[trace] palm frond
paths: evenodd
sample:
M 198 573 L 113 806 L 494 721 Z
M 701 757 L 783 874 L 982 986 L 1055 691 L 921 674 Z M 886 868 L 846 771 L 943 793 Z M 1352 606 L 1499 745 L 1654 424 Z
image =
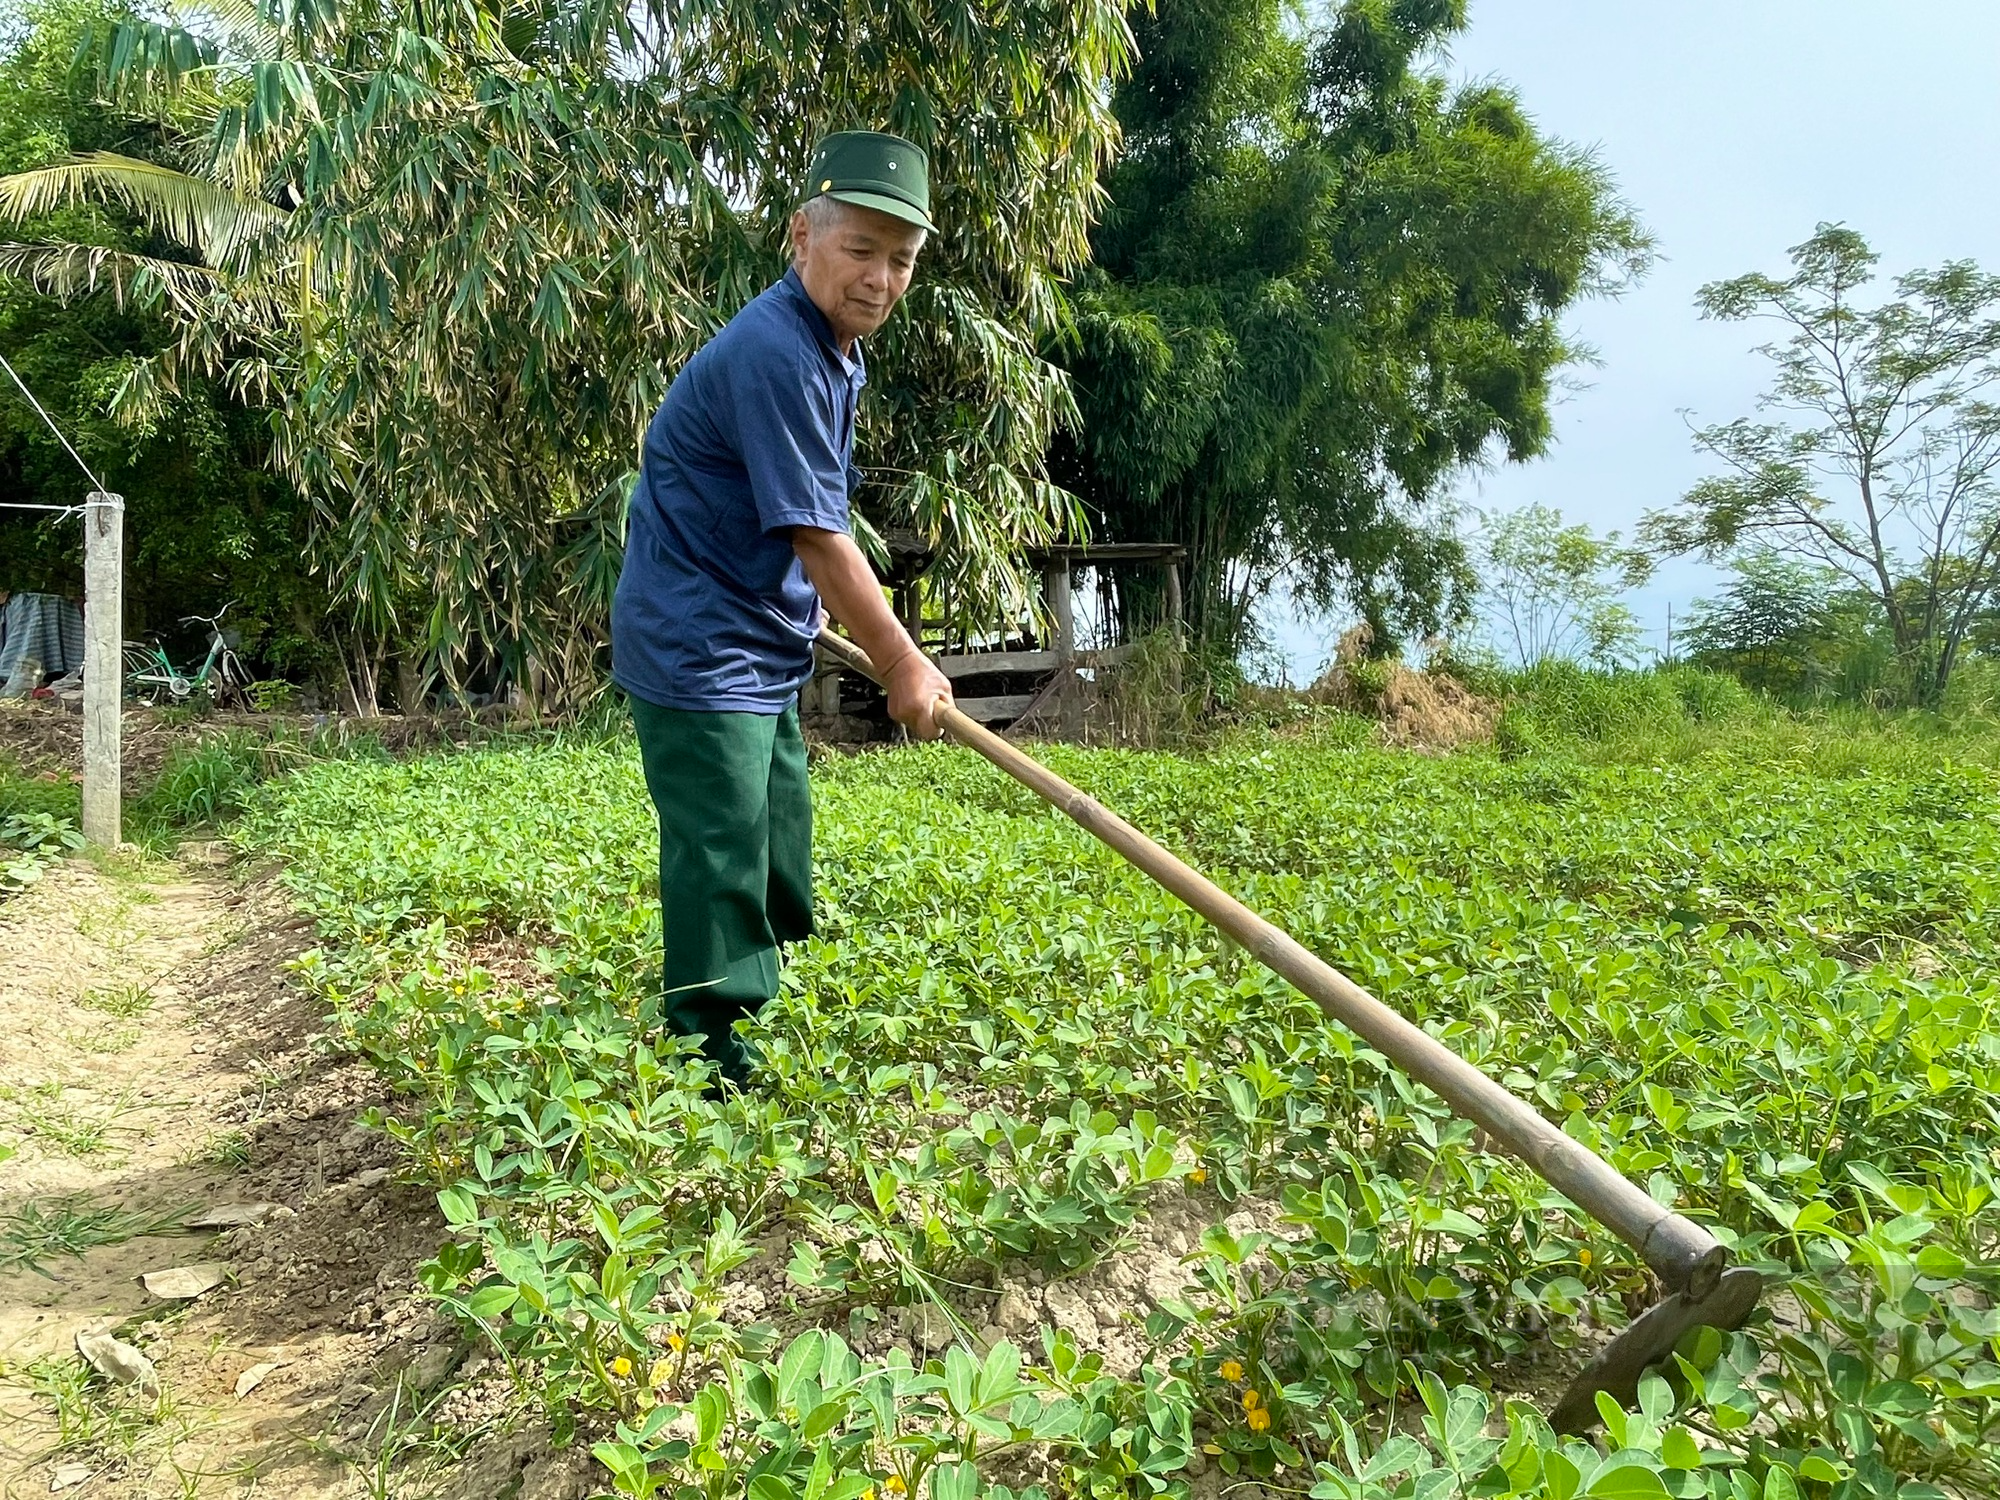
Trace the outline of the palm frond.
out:
M 168 8 L 183 30 L 214 41 L 223 59 L 233 63 L 277 58 L 282 55 L 283 33 L 260 0 L 171 0 Z
M 177 311 L 193 316 L 206 306 L 220 286 L 219 274 L 208 267 L 175 262 L 100 246 L 65 244 L 0 243 L 0 274 L 16 277 L 63 301 L 100 291 L 110 291 L 121 308 L 130 300 L 146 301 L 155 296 L 164 297 Z
M 43 216 L 67 204 L 106 199 L 122 203 L 164 235 L 196 252 L 209 267 L 231 269 L 249 244 L 281 227 L 288 220 L 286 211 L 261 200 L 227 190 L 211 181 L 153 163 L 105 152 L 94 152 L 48 167 L 0 178 L 0 220 L 19 222 Z

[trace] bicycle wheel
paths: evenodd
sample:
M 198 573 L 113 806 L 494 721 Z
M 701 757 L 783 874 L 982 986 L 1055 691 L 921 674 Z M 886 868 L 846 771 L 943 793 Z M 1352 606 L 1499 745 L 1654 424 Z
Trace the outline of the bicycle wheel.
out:
M 225 651 L 217 665 L 217 671 L 210 688 L 211 699 L 217 707 L 247 710 L 251 707 L 245 688 L 246 676 L 238 659 L 231 652 Z
M 140 643 L 128 642 L 123 646 L 124 687 L 135 700 L 147 706 L 156 706 L 165 692 L 170 673 L 163 669 L 159 658 L 150 648 Z

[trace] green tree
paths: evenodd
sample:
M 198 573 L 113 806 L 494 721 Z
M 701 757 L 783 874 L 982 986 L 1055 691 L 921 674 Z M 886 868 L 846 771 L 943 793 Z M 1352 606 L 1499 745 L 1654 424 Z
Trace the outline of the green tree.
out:
M 1635 616 L 1620 596 L 1625 589 L 1643 580 L 1650 568 L 1646 558 L 1621 547 L 1616 531 L 1599 538 L 1585 524 L 1564 525 L 1560 512 L 1548 506 L 1532 505 L 1513 512 L 1483 513 L 1479 545 L 1480 595 L 1503 647 L 1524 668 L 1555 658 L 1582 659 L 1607 666 L 1631 661 L 1641 637 Z
M 1359 609 L 1382 649 L 1464 618 L 1473 580 L 1442 496 L 1450 476 L 1496 453 L 1525 460 L 1548 443 L 1550 382 L 1579 353 L 1557 326 L 1564 308 L 1644 264 L 1646 240 L 1589 154 L 1541 137 L 1509 91 L 1489 84 L 1453 90 L 1425 61 L 1466 22 L 1460 0 L 1348 0 L 1306 29 L 1276 0 L 1165 0 L 1131 11 L 1140 60 L 1113 97 L 1127 147 L 1106 179 L 1109 202 L 1093 240 L 1097 265 L 1075 283 L 1073 324 L 1060 356 L 1075 377 L 1082 429 L 1058 447 L 1055 474 L 1084 499 L 1103 538 L 1182 541 L 1190 550 L 1188 608 L 1198 633 L 1233 650 L 1257 600 L 1280 574 L 1310 603 Z M 1128 632 L 1154 623 L 1159 604 L 1135 579 L 1117 601 Z
M 296 493 L 268 472 L 269 429 L 264 417 L 209 380 L 191 379 L 136 427 L 114 422 L 109 408 L 131 370 L 173 343 L 172 328 L 148 310 L 113 296 L 70 307 L 18 280 L 0 279 L 0 347 L 101 478 L 127 499 L 127 628 L 133 634 L 157 628 L 174 637 L 179 616 L 243 600 L 230 616 L 252 653 L 273 669 L 309 670 L 317 665 L 324 603 L 300 562 L 307 517 Z M 0 40 L 0 173 L 28 171 L 82 152 L 111 150 L 141 157 L 163 149 L 160 131 L 108 112 L 71 73 L 71 62 L 89 29 L 124 13 L 97 0 L 50 0 L 16 12 Z M 88 486 L 74 462 L 8 382 L 0 391 L 0 481 L 10 498 L 38 504 L 74 504 Z M 0 586 L 76 594 L 81 588 L 81 538 L 76 522 L 0 510 Z M 73 245 L 79 266 L 162 250 L 120 209 L 54 204 L 35 230 Z
M 1888 625 L 1905 694 L 1919 706 L 1934 707 L 1942 699 L 1969 633 L 2000 590 L 2000 408 L 1991 398 L 2000 377 L 2000 280 L 1963 261 L 1897 278 L 1894 298 L 1871 308 L 1857 303 L 1879 260 L 1860 235 L 1842 226 L 1826 225 L 1791 251 L 1793 274 L 1781 280 L 1758 273 L 1703 287 L 1698 299 L 1704 315 L 1725 321 L 1775 321 L 1783 336 L 1758 348 L 1777 367 L 1772 387 L 1759 404 L 1780 421 L 1738 420 L 1697 432 L 1698 447 L 1724 463 L 1725 472 L 1697 483 L 1675 508 L 1650 514 L 1643 533 L 1660 552 L 1723 556 L 1748 542 L 1836 570 L 1876 603 Z
M 1689 658 L 1698 665 L 1730 672 L 1750 687 L 1780 696 L 1862 696 L 1874 688 L 1883 674 L 1883 616 L 1877 604 L 1838 572 L 1770 549 L 1754 549 L 1730 560 L 1732 579 L 1714 600 L 1697 600 L 1687 619 L 1684 639 Z
M 828 0 L 733 0 L 707 7 L 552 0 L 467 7 L 242 4 L 214 7 L 195 29 L 139 22 L 116 28 L 99 52 L 106 92 L 186 145 L 184 178 L 140 177 L 101 159 L 13 186 L 17 208 L 81 194 L 120 197 L 200 256 L 199 273 L 124 260 L 88 265 L 60 246 L 16 262 L 49 286 L 123 285 L 180 314 L 181 342 L 126 383 L 131 411 L 197 370 L 221 372 L 275 409 L 277 464 L 316 505 L 315 554 L 350 617 L 353 694 L 365 705 L 392 654 L 453 677 L 485 660 L 548 702 L 594 692 L 636 440 L 679 364 L 781 267 L 781 231 L 812 141 L 831 128 L 881 124 L 930 150 L 943 233 L 927 253 L 921 283 L 876 349 L 863 417 L 864 522 L 912 525 L 938 546 L 966 613 L 1018 610 L 1027 600 L 1018 552 L 1074 524 L 1073 505 L 1039 467 L 1050 430 L 1070 411 L 1064 376 L 1036 352 L 1058 309 L 1056 277 L 1082 261 L 1096 175 L 1114 140 L 1104 87 L 1123 67 L 1130 37 L 1109 3 L 936 1 L 864 16 Z

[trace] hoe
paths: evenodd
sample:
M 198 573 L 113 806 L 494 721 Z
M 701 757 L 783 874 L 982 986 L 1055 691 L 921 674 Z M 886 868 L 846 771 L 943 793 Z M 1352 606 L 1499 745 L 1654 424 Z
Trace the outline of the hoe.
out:
M 1235 940 L 1250 954 L 1318 1004 L 1326 1015 L 1358 1035 L 1535 1170 L 1542 1178 L 1635 1250 L 1665 1288 L 1665 1296 L 1611 1341 L 1577 1374 L 1549 1416 L 1557 1432 L 1584 1433 L 1600 1421 L 1595 1396 L 1599 1390 L 1630 1406 L 1644 1370 L 1669 1355 L 1687 1331 L 1704 1325 L 1728 1332 L 1742 1325 L 1759 1301 L 1763 1278 L 1751 1267 L 1730 1267 L 1727 1249 L 1698 1225 L 1662 1206 L 1597 1155 L 1558 1129 L 1534 1108 L 1327 964 L 1140 831 L 953 706 L 936 715 L 941 728 L 1043 798 Z M 818 647 L 843 666 L 880 682 L 870 658 L 851 642 L 824 631 Z

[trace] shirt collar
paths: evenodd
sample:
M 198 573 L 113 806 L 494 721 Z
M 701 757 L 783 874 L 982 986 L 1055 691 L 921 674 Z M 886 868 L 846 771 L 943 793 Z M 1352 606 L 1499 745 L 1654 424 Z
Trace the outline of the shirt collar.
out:
M 842 354 L 829 322 L 824 314 L 806 291 L 795 268 L 787 267 L 780 284 L 791 298 L 820 343 L 839 363 L 844 372 L 851 378 L 859 375 L 865 377 L 865 365 L 860 340 L 856 341 L 852 357 Z

